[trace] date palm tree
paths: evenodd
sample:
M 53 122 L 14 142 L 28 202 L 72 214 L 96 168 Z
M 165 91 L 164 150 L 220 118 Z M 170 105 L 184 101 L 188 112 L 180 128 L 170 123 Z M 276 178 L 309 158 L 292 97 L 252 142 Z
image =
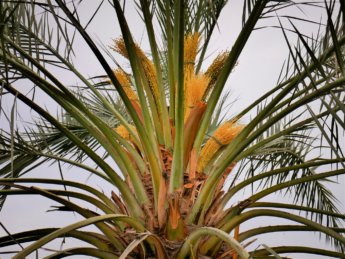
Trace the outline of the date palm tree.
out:
M 50 250 L 46 258 L 59 258 L 76 255 L 92 256 L 102 258 L 277 258 L 288 253 L 304 253 L 344 258 L 345 235 L 342 226 L 345 216 L 337 207 L 332 189 L 334 181 L 345 174 L 344 164 L 345 68 L 344 1 L 309 1 L 243 0 L 243 25 L 231 49 L 217 54 L 209 66 L 202 65 L 207 56 L 209 43 L 226 0 L 199 1 L 195 0 L 137 0 L 135 6 L 142 20 L 150 50 L 146 53 L 132 35 L 126 15 L 126 1 L 100 1 L 89 21 L 85 21 L 79 8 L 86 1 L 0 1 L 1 120 L 9 122 L 9 127 L 2 126 L 0 147 L 1 151 L 1 204 L 9 196 L 38 195 L 60 204 L 53 209 L 56 213 L 79 214 L 84 219 L 60 228 L 42 228 L 16 233 L 7 232 L 0 240 L 0 248 L 16 247 L 13 258 L 25 258 L 55 239 L 78 239 L 82 246 Z M 281 31 L 290 52 L 277 85 L 234 117 L 222 116 L 226 104 L 226 84 L 253 30 L 267 28 L 258 24 L 262 19 L 278 21 L 279 26 L 271 26 Z M 70 165 L 73 170 L 82 170 L 112 186 L 112 193 L 101 192 L 97 186 L 63 178 L 34 178 L 29 175 L 42 165 L 51 162 Z M 113 10 L 122 35 L 114 39 L 111 46 L 99 47 L 88 33 L 88 26 L 106 3 Z M 315 231 L 333 243 L 332 248 L 309 247 L 300 244 L 257 247 L 264 235 L 287 231 L 295 233 Z M 75 64 L 79 51 L 75 39 L 82 40 L 104 71 L 89 78 Z M 304 8 L 319 7 L 328 17 L 325 22 L 308 20 L 302 17 L 284 15 L 283 11 L 291 7 Z M 17 105 L 25 105 L 35 117 L 22 126 L 15 122 Z M 314 37 L 307 36 L 294 25 L 300 21 L 319 24 L 319 34 Z M 264 216 L 283 219 L 274 226 L 271 221 L 242 231 L 248 221 Z M 13 100 L 14 104 L 6 113 L 5 104 Z M 297 38 L 297 44 L 290 43 L 293 37 Z M 279 201 L 269 198 L 278 194 Z M 95 227 L 91 230 L 82 228 L 91 225 Z M 249 123 L 242 122 L 250 117 Z M 110 27 L 114 21 L 107 21 Z

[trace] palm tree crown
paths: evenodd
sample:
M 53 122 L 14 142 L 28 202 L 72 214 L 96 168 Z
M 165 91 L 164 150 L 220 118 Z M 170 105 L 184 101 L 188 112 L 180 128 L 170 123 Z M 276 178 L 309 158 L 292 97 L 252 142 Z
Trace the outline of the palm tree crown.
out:
M 15 245 L 14 258 L 23 258 L 43 248 L 51 241 L 61 238 L 73 238 L 81 241 L 82 247 L 61 248 L 51 252 L 46 258 L 60 258 L 79 254 L 104 258 L 276 258 L 288 253 L 305 253 L 343 258 L 345 241 L 343 225 L 344 215 L 337 207 L 328 180 L 345 174 L 344 164 L 345 70 L 344 1 L 312 2 L 260 0 L 243 0 L 242 27 L 230 50 L 219 52 L 208 66 L 204 64 L 212 35 L 217 29 L 217 21 L 227 1 L 223 0 L 202 1 L 194 0 L 137 0 L 135 5 L 144 25 L 149 51 L 145 51 L 134 38 L 128 24 L 126 1 L 101 1 L 86 23 L 80 10 L 85 1 L 0 1 L 0 36 L 1 96 L 14 104 L 8 112 L 1 101 L 1 119 L 10 123 L 1 130 L 0 148 L 1 152 L 1 207 L 8 196 L 34 194 L 61 204 L 51 210 L 63 213 L 74 212 L 84 219 L 60 228 L 42 228 L 13 234 L 1 223 L 6 233 L 0 240 L 1 251 Z M 257 25 L 264 19 L 277 21 L 278 26 L 271 26 L 281 31 L 290 52 L 276 86 L 234 116 L 223 115 L 227 103 L 226 83 L 253 31 L 270 27 Z M 318 232 L 333 242 L 333 250 L 299 245 L 259 246 L 261 235 L 287 231 Z M 113 10 L 122 36 L 113 39 L 111 46 L 99 47 L 88 33 L 88 27 L 104 5 Z M 82 40 L 104 71 L 89 78 L 74 64 L 78 57 L 76 39 Z M 111 193 L 104 193 L 95 186 L 63 178 L 61 164 L 84 171 L 112 187 Z M 325 23 L 283 13 L 290 8 L 308 8 L 319 7 L 327 16 Z M 62 178 L 27 178 L 36 168 L 51 161 L 57 162 Z M 23 104 L 35 114 L 29 125 L 16 125 L 16 107 Z M 239 228 L 250 220 L 265 216 L 284 219 L 272 227 L 270 222 L 244 231 Z M 295 24 L 302 21 L 319 25 L 317 37 L 306 36 Z M 58 112 L 46 108 L 44 99 L 62 110 Z M 271 194 L 280 194 L 280 202 L 270 200 Z M 94 226 L 97 230 L 83 230 L 88 225 Z M 297 37 L 297 44 L 291 44 L 291 37 Z M 66 83 L 65 75 L 73 80 Z

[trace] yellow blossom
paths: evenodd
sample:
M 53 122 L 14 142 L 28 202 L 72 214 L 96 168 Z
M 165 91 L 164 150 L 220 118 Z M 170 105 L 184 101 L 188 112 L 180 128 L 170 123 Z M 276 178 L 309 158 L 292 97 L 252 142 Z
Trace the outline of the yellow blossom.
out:
M 185 100 L 185 108 L 186 106 L 185 113 L 185 121 L 188 117 L 190 112 L 193 108 L 197 102 L 202 101 L 203 96 L 207 87 L 209 83 L 209 78 L 202 74 L 200 75 L 193 75 L 186 83 L 186 88 L 189 92 L 186 92 Z
M 199 33 L 195 33 L 193 34 L 189 34 L 185 36 L 184 43 L 184 61 L 185 65 L 184 69 L 185 79 L 186 81 L 193 73 L 194 75 L 194 69 L 195 61 L 198 49 L 199 37 Z
M 138 44 L 135 44 L 135 48 L 136 54 L 140 61 L 143 67 L 144 72 L 151 92 L 153 96 L 156 103 L 158 102 L 159 98 L 159 91 L 157 81 L 157 77 L 156 70 L 153 63 L 152 62 L 145 54 Z M 125 43 L 122 37 L 118 39 L 114 40 L 114 47 L 111 48 L 126 58 L 129 58 Z
M 118 69 L 114 71 L 114 73 L 117 79 L 123 88 L 123 89 L 128 97 L 131 101 L 138 101 L 138 99 L 137 95 L 131 86 L 130 81 L 127 74 L 123 71 L 119 69 Z
M 120 136 L 126 140 L 133 141 L 134 139 L 132 135 L 130 133 L 126 127 L 121 124 L 122 125 L 120 125 L 114 129 L 116 133 L 120 135 Z M 130 128 L 134 134 L 136 133 L 136 129 L 133 125 L 129 125 Z
M 199 156 L 197 171 L 202 173 L 208 163 L 214 156 L 219 149 L 224 146 L 229 144 L 243 129 L 245 125 L 235 123 L 232 121 L 228 121 L 219 126 L 204 146 L 201 151 L 200 158 Z
M 210 79 L 209 85 L 207 91 L 206 89 L 205 94 L 207 94 L 212 86 L 215 84 L 224 66 L 229 54 L 230 53 L 226 51 L 221 53 L 215 58 L 213 62 L 209 67 L 205 73 L 205 75 L 209 77 Z

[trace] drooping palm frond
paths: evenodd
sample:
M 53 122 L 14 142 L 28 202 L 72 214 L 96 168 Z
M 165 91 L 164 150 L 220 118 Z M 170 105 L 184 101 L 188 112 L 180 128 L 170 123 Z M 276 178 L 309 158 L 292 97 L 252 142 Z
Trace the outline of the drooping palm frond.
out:
M 139 44 L 128 22 L 128 3 L 115 0 L 110 3 L 103 1 L 92 7 L 94 11 L 86 20 L 81 11 L 87 1 L 43 1 L 0 1 L 1 33 L 0 57 L 1 115 L 8 121 L 9 129 L 2 129 L 0 137 L 0 193 L 2 201 L 8 196 L 37 195 L 58 203 L 50 212 L 68 213 L 72 211 L 82 216 L 83 220 L 58 229 L 49 228 L 12 234 L 0 238 L 0 248 L 34 241 L 13 257 L 24 258 L 56 238 L 71 237 L 87 243 L 88 247 L 61 248 L 48 256 L 52 258 L 80 254 L 102 258 L 196 258 L 200 257 L 231 258 L 268 255 L 279 256 L 285 253 L 310 253 L 337 256 L 344 251 L 343 214 L 336 205 L 336 198 L 329 187 L 336 176 L 344 176 L 344 119 L 344 19 L 340 1 L 316 2 L 243 0 L 242 27 L 230 50 L 219 54 L 207 69 L 202 66 L 209 44 L 226 1 L 141 1 L 133 3 L 145 27 L 149 51 Z M 253 30 L 279 27 L 290 53 L 277 85 L 238 114 L 229 115 L 224 109 L 227 104 L 226 84 Z M 288 231 L 315 231 L 323 234 L 335 244 L 334 250 L 295 246 L 286 247 L 262 245 L 263 250 L 247 247 L 254 235 Z M 112 186 L 112 193 L 103 193 L 86 184 L 66 179 L 24 178 L 43 164 L 56 161 L 65 163 L 103 180 Z M 104 7 L 113 9 L 121 32 L 109 50 L 96 45 L 88 29 Z M 97 68 L 103 70 L 86 76 L 78 67 L 79 46 L 75 42 L 81 40 L 95 60 Z M 283 218 L 289 223 L 252 229 L 241 233 L 239 227 L 255 217 Z M 327 23 L 285 13 L 290 8 L 302 9 L 316 5 L 328 16 Z M 15 111 L 18 103 L 26 105 L 35 118 L 16 128 Z M 299 21 L 320 26 L 317 36 L 309 36 L 297 27 Z M 269 202 L 268 195 L 277 194 L 281 202 Z M 78 229 L 93 224 L 97 229 L 92 232 Z M 3 104 L 8 100 L 14 103 L 9 110 Z M 290 34 L 298 38 L 296 45 L 291 42 Z M 121 63 L 116 57 L 105 58 L 112 54 L 121 56 Z M 247 125 L 243 125 L 244 118 L 250 118 Z M 228 179 L 232 179 L 230 186 L 225 188 Z

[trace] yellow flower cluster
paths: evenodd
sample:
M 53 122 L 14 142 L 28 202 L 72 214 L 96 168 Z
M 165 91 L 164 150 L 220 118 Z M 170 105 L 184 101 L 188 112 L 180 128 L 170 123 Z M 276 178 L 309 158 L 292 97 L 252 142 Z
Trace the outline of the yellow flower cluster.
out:
M 185 123 L 195 105 L 200 102 L 205 102 L 208 93 L 215 84 L 224 66 L 229 55 L 229 52 L 220 53 L 204 73 L 200 73 L 196 75 L 194 70 L 196 58 L 198 51 L 200 33 L 189 34 L 185 37 L 184 42 L 184 103 Z M 203 147 L 198 160 L 197 171 L 202 173 L 206 166 L 215 155 L 220 148 L 229 144 L 240 132 L 245 127 L 232 121 L 228 121 L 220 125 Z M 135 44 L 136 55 L 141 63 L 152 94 L 157 104 L 159 97 L 159 91 L 157 81 L 157 74 L 154 65 L 139 46 Z M 137 93 L 131 87 L 128 76 L 122 70 L 116 70 L 114 73 L 119 81 L 130 100 L 138 101 Z M 123 39 L 121 38 L 114 41 L 114 50 L 128 59 L 128 53 Z M 120 125 L 115 129 L 117 133 L 127 140 L 131 139 L 129 132 L 124 126 Z
M 199 33 L 195 33 L 193 34 L 189 34 L 185 37 L 184 42 L 184 60 L 185 64 L 184 69 L 184 102 L 185 122 L 190 114 L 190 111 L 194 106 L 196 102 L 205 100 L 209 91 L 214 85 L 219 76 L 220 73 L 224 66 L 230 52 L 224 52 L 218 55 L 213 62 L 206 71 L 205 73 L 200 73 L 196 76 L 194 70 L 196 56 L 198 51 L 199 41 Z
M 184 68 L 185 80 L 188 80 L 194 73 L 194 68 L 196 56 L 198 51 L 199 39 L 199 33 L 195 33 L 193 34 L 189 34 L 185 37 L 184 42 L 184 62 L 185 66 Z
M 134 139 L 132 135 L 130 133 L 126 127 L 121 124 L 122 125 L 120 125 L 114 129 L 116 133 L 120 135 L 120 136 L 126 140 L 133 141 L 134 141 Z M 130 129 L 132 130 L 134 134 L 136 133 L 136 129 L 133 125 L 129 125 Z
M 115 40 L 114 41 L 114 46 L 111 46 L 112 49 L 116 52 L 120 54 L 126 58 L 128 59 L 129 58 L 125 43 L 123 39 L 124 38 L 119 38 Z
M 211 88 L 216 82 L 222 70 L 229 55 L 229 52 L 225 51 L 227 52 L 223 52 L 218 55 L 213 62 L 206 71 L 205 74 L 207 76 L 210 78 L 209 85 L 209 87 L 205 92 L 205 94 L 207 94 L 209 90 L 210 86 Z
M 229 144 L 243 129 L 245 125 L 234 123 L 233 121 L 229 121 L 224 123 L 218 127 L 210 138 L 206 143 L 201 151 L 200 156 L 198 161 L 197 172 L 204 172 L 205 167 L 208 163 L 214 156 L 219 149 L 224 146 Z
M 185 115 L 185 120 L 187 119 L 191 111 L 194 107 L 196 103 L 202 100 L 205 90 L 206 90 L 209 83 L 209 78 L 203 74 L 197 75 L 193 74 L 190 79 L 186 82 L 186 88 L 188 89 L 188 93 L 185 97 L 186 102 L 185 103 L 186 108 Z
M 131 101 L 138 101 L 138 98 L 136 92 L 132 89 L 128 75 L 123 71 L 119 69 L 118 69 L 114 71 L 114 73 L 117 79 L 123 88 L 126 94 Z
M 135 48 L 136 54 L 142 64 L 145 75 L 151 92 L 156 102 L 157 103 L 159 99 L 159 91 L 157 81 L 157 76 L 156 71 L 154 65 L 151 60 L 147 57 L 141 48 L 136 44 L 135 43 Z M 114 40 L 114 47 L 112 47 L 112 49 L 128 59 L 129 57 L 123 38 L 119 38 L 119 39 Z

